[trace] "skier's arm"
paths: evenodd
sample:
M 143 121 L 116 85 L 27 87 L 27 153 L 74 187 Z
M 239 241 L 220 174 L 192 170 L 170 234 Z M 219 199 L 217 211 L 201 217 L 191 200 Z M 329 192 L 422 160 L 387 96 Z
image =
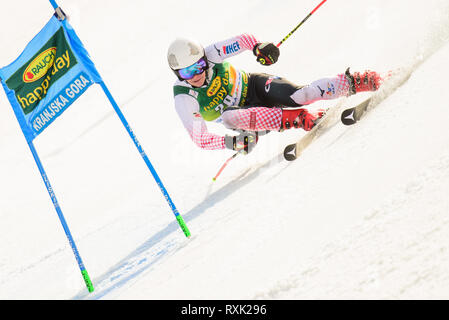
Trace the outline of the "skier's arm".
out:
M 209 60 L 215 63 L 222 63 L 224 59 L 234 56 L 248 50 L 252 51 L 259 42 L 253 35 L 249 34 L 242 34 L 235 37 L 219 42 L 212 44 L 205 48 L 206 55 Z
M 185 127 L 194 143 L 200 148 L 208 150 L 216 150 L 225 149 L 225 137 L 210 133 L 209 134 L 205 121 L 199 115 L 199 106 L 197 101 L 191 96 L 183 94 L 180 94 L 175 97 L 175 108 L 184 126 Z

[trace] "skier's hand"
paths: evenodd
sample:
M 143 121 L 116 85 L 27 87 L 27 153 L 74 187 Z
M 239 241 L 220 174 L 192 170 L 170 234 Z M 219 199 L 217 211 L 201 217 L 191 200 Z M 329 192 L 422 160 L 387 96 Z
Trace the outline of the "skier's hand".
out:
M 271 65 L 277 62 L 278 58 L 280 54 L 279 48 L 272 43 L 266 42 L 262 43 L 259 43 L 254 46 L 253 51 L 254 55 L 257 57 L 256 61 L 263 65 Z
M 243 132 L 236 136 L 225 135 L 225 142 L 226 148 L 237 151 L 245 155 L 252 151 L 256 145 L 258 141 L 258 132 Z

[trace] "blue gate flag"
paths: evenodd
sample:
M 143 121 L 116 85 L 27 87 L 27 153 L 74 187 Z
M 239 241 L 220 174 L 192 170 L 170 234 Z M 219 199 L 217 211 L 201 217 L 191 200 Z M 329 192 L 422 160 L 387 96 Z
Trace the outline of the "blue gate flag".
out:
M 1 82 L 27 141 L 31 142 L 36 137 L 70 106 L 73 102 L 85 92 L 91 84 L 103 82 L 87 52 L 74 30 L 65 18 L 61 22 L 55 14 L 45 26 L 28 44 L 23 52 L 14 62 L 0 70 Z

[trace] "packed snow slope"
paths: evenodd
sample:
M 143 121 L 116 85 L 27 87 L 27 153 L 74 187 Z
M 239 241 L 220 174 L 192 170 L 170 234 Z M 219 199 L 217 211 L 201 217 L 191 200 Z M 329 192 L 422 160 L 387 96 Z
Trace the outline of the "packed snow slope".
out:
M 268 68 L 257 64 L 251 51 L 232 58 L 231 63 L 249 72 L 265 72 L 280 75 L 301 85 L 322 77 L 342 73 L 349 65 L 352 70 L 414 70 L 409 80 L 368 113 L 361 122 L 349 128 L 337 123 L 318 138 L 296 162 L 287 163 L 278 156 L 283 147 L 305 134 L 300 129 L 263 136 L 253 153 L 233 159 L 216 182 L 211 180 L 232 151 L 202 151 L 191 142 L 174 110 L 172 92 L 174 77 L 166 64 L 166 48 L 176 36 L 192 37 L 205 45 L 245 32 L 254 34 L 262 41 L 280 42 L 319 2 L 310 0 L 273 2 L 262 0 L 238 1 L 166 1 L 59 0 L 59 5 L 71 16 L 71 21 L 192 232 L 192 238 L 185 238 L 158 187 L 99 87 L 93 86 L 34 141 L 96 291 L 88 295 L 70 247 L 6 96 L 0 93 L 0 299 L 398 299 L 446 299 L 449 295 L 449 129 L 448 87 L 449 61 L 449 13 L 447 1 L 329 0 L 281 46 L 280 60 Z M 52 8 L 46 0 L 18 0 L 2 3 L 0 12 L 1 66 L 11 63 L 52 15 Z M 368 96 L 363 95 L 315 104 L 311 107 L 349 107 Z M 210 132 L 228 133 L 220 124 L 209 124 Z

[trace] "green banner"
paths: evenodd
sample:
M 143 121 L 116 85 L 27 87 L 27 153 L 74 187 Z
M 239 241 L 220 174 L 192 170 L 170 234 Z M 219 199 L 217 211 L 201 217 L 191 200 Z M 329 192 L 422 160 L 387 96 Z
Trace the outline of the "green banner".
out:
M 14 90 L 17 101 L 19 102 L 25 115 L 33 111 L 42 99 L 44 99 L 51 85 L 69 71 L 73 66 L 78 63 L 65 37 L 63 28 L 61 27 L 34 56 L 30 59 L 10 77 L 6 81 L 8 88 Z

